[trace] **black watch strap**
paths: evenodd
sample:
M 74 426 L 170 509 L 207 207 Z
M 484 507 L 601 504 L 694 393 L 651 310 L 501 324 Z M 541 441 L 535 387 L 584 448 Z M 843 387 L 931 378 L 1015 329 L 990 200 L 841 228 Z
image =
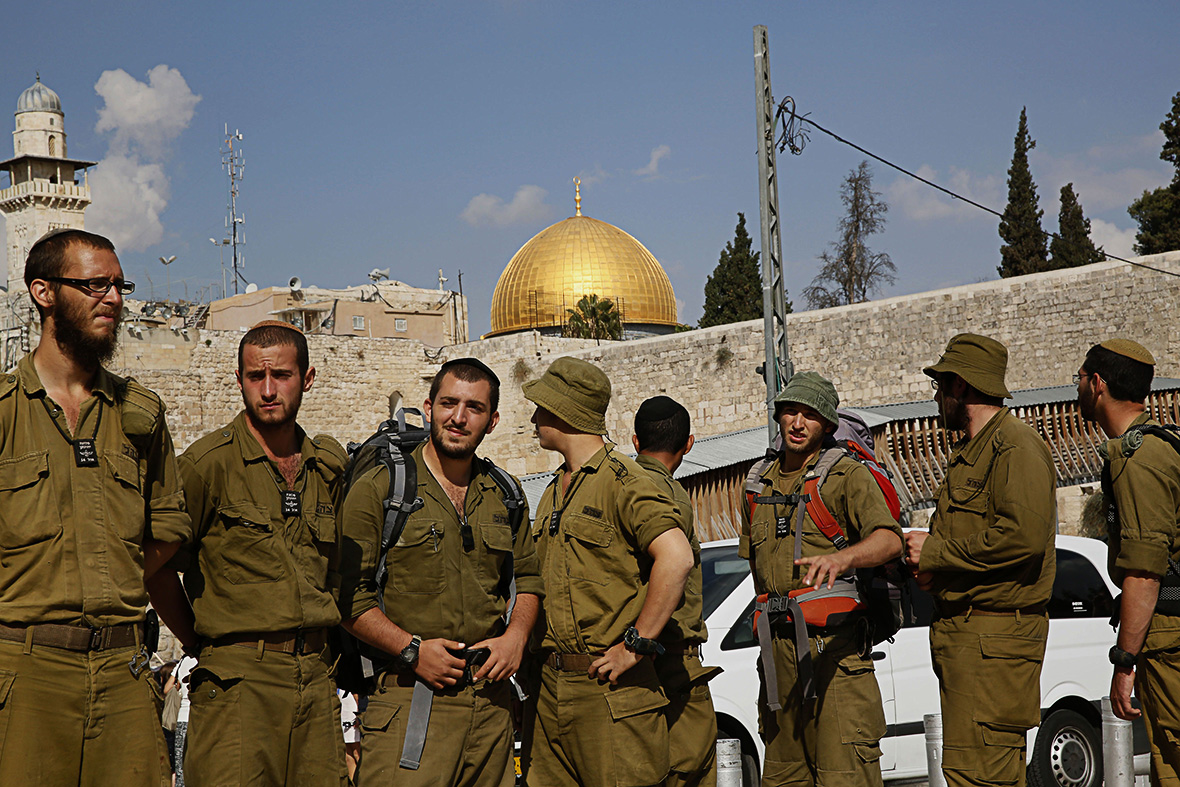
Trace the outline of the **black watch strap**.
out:
M 655 640 L 642 637 L 634 626 L 630 626 L 626 631 L 624 635 L 624 642 L 625 646 L 634 652 L 641 655 L 662 655 L 665 651 L 664 647 Z
M 1114 666 L 1132 669 L 1136 666 L 1138 656 L 1123 650 L 1116 644 L 1111 647 L 1108 657 L 1110 661 Z
M 407 668 L 413 667 L 418 660 L 420 647 L 422 640 L 420 635 L 412 635 L 411 643 L 398 654 L 398 659 L 401 665 Z

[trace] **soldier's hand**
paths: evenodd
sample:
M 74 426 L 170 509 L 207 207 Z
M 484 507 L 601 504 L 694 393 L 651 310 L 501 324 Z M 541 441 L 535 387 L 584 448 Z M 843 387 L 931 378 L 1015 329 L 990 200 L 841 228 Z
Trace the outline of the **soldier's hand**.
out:
M 934 576 L 933 572 L 917 572 L 914 577 L 916 583 L 921 590 L 929 592 L 932 589 Z
M 455 685 L 462 678 L 465 661 L 452 655 L 451 650 L 461 650 L 466 646 L 462 643 L 439 638 L 422 641 L 419 650 L 419 657 L 414 669 L 415 674 L 433 689 L 440 689 Z
M 1132 707 L 1131 700 L 1135 674 L 1133 669 L 1120 667 L 1115 667 L 1113 675 L 1110 693 L 1112 710 L 1117 717 L 1131 722 L 1141 716 L 1141 710 Z
M 905 534 L 905 560 L 907 564 L 914 568 L 918 567 L 924 542 L 931 535 L 926 531 L 910 531 Z
M 620 642 L 610 648 L 600 657 L 591 664 L 588 671 L 589 677 L 607 681 L 616 685 L 620 677 L 644 657 L 632 651 Z
M 806 565 L 810 567 L 803 580 L 804 584 L 812 586 L 817 588 L 824 583 L 826 576 L 827 587 L 831 590 L 835 581 L 849 573 L 852 567 L 852 559 L 843 551 L 835 553 L 811 557 L 804 557 L 794 561 L 796 565 Z
M 489 652 L 488 658 L 475 675 L 476 680 L 487 678 L 494 681 L 507 679 L 516 673 L 520 665 L 527 638 L 527 631 L 517 632 L 508 629 L 502 636 L 481 641 L 471 646 L 472 649 L 486 648 Z

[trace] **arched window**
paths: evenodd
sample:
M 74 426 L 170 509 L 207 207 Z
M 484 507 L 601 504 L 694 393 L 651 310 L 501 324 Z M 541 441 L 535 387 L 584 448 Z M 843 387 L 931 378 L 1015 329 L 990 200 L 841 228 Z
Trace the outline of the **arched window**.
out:
M 51 135 L 48 142 L 48 151 L 50 156 L 56 155 L 56 141 L 55 137 Z

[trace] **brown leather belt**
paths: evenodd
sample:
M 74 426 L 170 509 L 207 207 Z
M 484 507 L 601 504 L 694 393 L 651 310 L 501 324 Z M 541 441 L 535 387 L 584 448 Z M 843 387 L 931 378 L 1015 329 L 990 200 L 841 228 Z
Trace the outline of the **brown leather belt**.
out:
M 218 646 L 228 645 L 253 648 L 260 647 L 264 650 L 286 653 L 299 654 L 319 653 L 327 644 L 327 630 L 323 628 L 280 631 L 276 632 L 256 632 L 236 633 L 214 639 L 211 644 Z
M 27 626 L 11 626 L 0 623 L 0 640 L 25 643 L 31 631 L 33 645 L 53 647 L 76 652 L 101 651 L 135 646 L 142 624 L 129 623 L 114 626 L 95 628 L 79 625 L 53 624 L 35 624 Z
M 969 603 L 962 603 L 940 602 L 937 607 L 939 616 L 945 618 L 965 615 L 969 617 L 974 616 L 997 616 L 1010 617 L 1026 615 L 1043 615 L 1046 611 L 1046 604 L 1031 605 L 1023 608 L 1002 610 L 976 606 Z
M 700 656 L 700 644 L 694 644 L 692 645 L 670 646 L 665 646 L 665 654 L 669 655 Z
M 600 657 L 592 655 L 583 654 L 551 653 L 544 663 L 551 668 L 559 671 L 588 673 L 590 665 Z

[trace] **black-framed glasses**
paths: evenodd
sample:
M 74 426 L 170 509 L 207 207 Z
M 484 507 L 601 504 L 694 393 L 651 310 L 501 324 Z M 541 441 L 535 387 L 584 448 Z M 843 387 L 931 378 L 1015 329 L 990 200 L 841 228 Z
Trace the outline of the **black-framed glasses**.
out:
M 93 295 L 103 296 L 114 286 L 121 295 L 129 295 L 135 291 L 135 283 L 124 280 L 115 280 L 103 277 L 97 277 L 89 279 L 82 279 L 63 277 L 47 277 L 48 281 L 72 285 L 80 288 Z
M 1072 378 L 1074 385 L 1079 385 L 1081 378 L 1087 378 L 1093 375 L 1095 373 L 1075 373 Z
M 941 386 L 940 380 L 936 378 L 930 378 L 929 383 L 930 381 L 931 388 L 935 391 L 939 391 Z

